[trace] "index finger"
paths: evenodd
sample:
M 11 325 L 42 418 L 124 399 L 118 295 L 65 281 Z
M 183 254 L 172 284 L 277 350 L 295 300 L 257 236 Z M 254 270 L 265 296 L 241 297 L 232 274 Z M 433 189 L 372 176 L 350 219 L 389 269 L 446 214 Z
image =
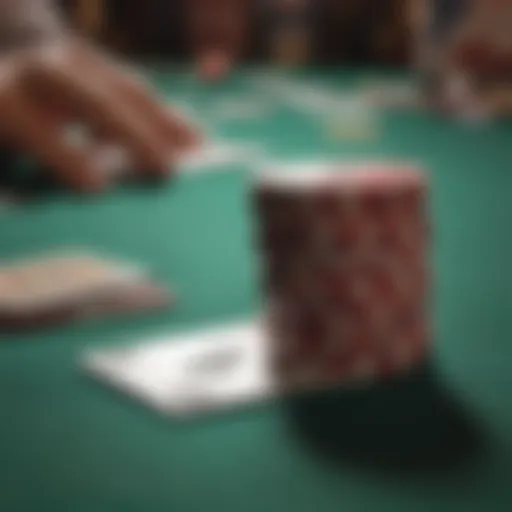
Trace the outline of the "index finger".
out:
M 181 115 L 161 96 L 157 90 L 148 83 L 130 73 L 116 73 L 116 70 L 111 70 L 109 74 L 112 85 L 132 106 L 140 111 L 155 127 L 159 132 L 161 137 L 168 143 L 176 143 L 179 149 L 187 149 L 196 145 L 200 142 L 201 138 L 199 130 L 193 126 L 191 122 Z

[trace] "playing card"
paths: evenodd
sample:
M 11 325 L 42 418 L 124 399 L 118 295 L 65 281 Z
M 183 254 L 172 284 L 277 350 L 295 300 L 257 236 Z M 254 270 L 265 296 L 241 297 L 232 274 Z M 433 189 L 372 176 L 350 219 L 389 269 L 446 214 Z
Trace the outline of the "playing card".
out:
M 322 119 L 324 126 L 324 131 L 326 138 L 335 142 L 347 140 L 367 140 L 375 138 L 380 131 L 381 121 L 380 113 L 370 105 L 361 97 L 350 96 L 345 98 L 340 98 L 338 102 L 328 110 Z
M 163 306 L 168 302 L 169 296 L 164 290 L 152 283 L 145 269 L 128 263 L 98 256 L 78 249 L 66 249 L 52 254 L 46 254 L 13 263 L 8 263 L 0 267 L 0 325 L 8 327 L 31 327 L 49 323 L 58 323 L 75 318 L 99 316 L 104 313 L 129 311 Z
M 217 101 L 211 113 L 216 120 L 225 121 L 248 120 L 260 119 L 270 115 L 270 105 L 264 101 L 248 97 L 250 98 L 231 98 Z
M 168 416 L 179 418 L 187 418 L 270 399 L 278 394 L 278 389 L 271 376 L 268 361 L 269 343 L 258 320 L 247 320 L 153 339 L 129 348 L 97 349 L 86 352 L 80 362 L 86 372 L 103 382 L 138 399 L 144 404 Z
M 411 83 L 395 81 L 372 81 L 362 85 L 360 93 L 363 100 L 372 107 L 388 109 L 407 109 L 421 106 L 422 102 L 420 89 Z
M 257 146 L 249 144 L 233 144 L 222 141 L 211 141 L 182 155 L 179 162 L 179 167 L 186 172 L 200 172 L 231 165 L 249 161 L 255 156 L 259 154 Z

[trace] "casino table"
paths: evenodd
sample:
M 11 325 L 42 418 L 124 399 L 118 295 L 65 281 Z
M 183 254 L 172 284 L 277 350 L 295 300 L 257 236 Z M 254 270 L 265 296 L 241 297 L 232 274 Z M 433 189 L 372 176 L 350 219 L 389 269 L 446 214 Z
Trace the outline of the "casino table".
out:
M 147 340 L 154 336 L 257 314 L 261 304 L 252 234 L 253 223 L 248 197 L 253 161 L 209 173 L 180 176 L 161 187 L 125 187 L 93 199 L 60 193 L 0 212 L 0 255 L 4 260 L 61 247 L 79 246 L 145 263 L 163 283 L 176 290 L 179 299 L 173 310 L 20 334 L 0 333 L 0 510 L 8 512 L 40 511 L 65 512 L 273 511 L 430 512 L 434 510 L 503 512 L 512 510 L 512 384 L 511 273 L 512 239 L 508 205 L 512 198 L 512 126 L 505 121 L 488 127 L 458 123 L 420 110 L 384 113 L 379 136 L 358 140 L 336 140 L 326 135 L 319 118 L 302 113 L 253 86 L 251 71 L 240 71 L 223 84 L 201 84 L 173 67 L 144 67 L 144 72 L 172 101 L 194 106 L 212 135 L 260 144 L 272 160 L 334 157 L 401 158 L 420 163 L 429 175 L 431 192 L 434 340 L 428 368 L 369 390 L 341 390 L 338 394 L 297 397 L 288 403 L 273 403 L 187 423 L 166 420 L 85 377 L 76 367 L 83 349 Z M 288 75 L 291 84 L 309 80 L 333 88 L 357 87 L 360 77 L 380 76 L 378 70 L 310 70 Z M 216 103 L 232 96 L 272 102 L 270 114 L 251 120 L 219 120 L 214 114 Z

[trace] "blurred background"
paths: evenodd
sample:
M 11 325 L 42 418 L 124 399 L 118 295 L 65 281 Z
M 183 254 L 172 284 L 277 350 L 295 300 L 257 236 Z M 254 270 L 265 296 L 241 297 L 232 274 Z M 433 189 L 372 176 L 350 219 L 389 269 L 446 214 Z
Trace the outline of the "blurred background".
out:
M 4 172 L 8 194 L 0 218 L 0 257 L 6 261 L 80 246 L 95 255 L 108 255 L 148 272 L 160 287 L 178 296 L 171 312 L 163 310 L 25 333 L 0 333 L 0 400 L 3 406 L 0 430 L 0 511 L 160 511 L 357 512 L 433 512 L 512 512 L 512 406 L 512 348 L 510 332 L 512 233 L 510 226 L 512 195 L 512 122 L 487 123 L 487 113 L 512 112 L 512 0 L 58 0 L 70 24 L 100 46 L 141 64 L 141 76 L 154 84 L 167 104 L 204 132 L 206 148 L 176 164 L 177 179 L 127 183 L 87 201 L 45 185 L 47 173 L 11 172 L 16 194 L 11 194 L 11 177 Z M 175 343 L 179 332 L 248 317 L 262 309 L 262 289 L 253 238 L 256 223 L 248 207 L 248 173 L 267 161 L 299 163 L 355 159 L 418 162 L 431 184 L 430 218 L 432 223 L 432 313 L 434 333 L 430 358 L 418 371 L 368 387 L 348 387 L 340 393 L 299 397 L 282 407 L 270 404 L 235 419 L 226 414 L 219 423 L 204 421 L 187 428 L 154 419 L 147 411 L 84 378 L 84 361 L 90 351 L 120 349 L 120 361 L 126 361 L 122 347 L 151 348 L 156 338 Z M 495 24 L 465 23 L 480 16 L 481 5 L 509 5 L 508 41 L 504 46 L 494 44 Z M 234 74 L 232 80 L 220 80 L 230 69 L 268 63 L 270 71 Z M 198 64 L 200 80 L 171 66 L 152 63 Z M 449 101 L 429 102 L 449 79 L 454 80 Z M 468 28 L 456 50 L 447 49 L 454 28 Z M 135 368 L 133 380 L 143 384 L 153 368 Z M 34 179 L 29 194 L 43 201 L 25 202 L 26 181 Z M 482 93 L 492 109 L 473 108 Z M 455 118 L 433 114 L 460 111 L 467 115 Z M 304 72 L 281 72 L 281 68 L 306 67 Z M 212 48 L 218 52 L 200 70 Z M 469 85 L 460 83 L 461 70 Z
M 215 46 L 228 52 L 238 60 L 253 62 L 268 60 L 285 64 L 328 64 L 332 63 L 406 65 L 412 60 L 415 35 L 412 24 L 416 20 L 424 0 L 166 0 L 61 0 L 64 11 L 75 27 L 85 34 L 117 51 L 132 55 L 157 58 L 188 59 L 197 55 L 206 47 Z

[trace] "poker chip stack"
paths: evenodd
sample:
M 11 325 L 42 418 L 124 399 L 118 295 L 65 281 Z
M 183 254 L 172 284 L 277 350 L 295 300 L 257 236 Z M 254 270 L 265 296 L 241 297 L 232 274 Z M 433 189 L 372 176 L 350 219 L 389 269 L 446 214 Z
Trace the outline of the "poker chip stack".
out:
M 426 206 L 427 184 L 422 172 L 404 164 L 335 164 L 312 170 L 264 171 L 258 178 L 253 192 L 258 220 L 258 243 L 262 258 L 262 278 L 268 304 L 268 327 L 271 337 L 273 368 L 281 384 L 287 388 L 313 388 L 373 381 L 410 370 L 426 356 L 429 337 L 428 312 L 428 231 Z

